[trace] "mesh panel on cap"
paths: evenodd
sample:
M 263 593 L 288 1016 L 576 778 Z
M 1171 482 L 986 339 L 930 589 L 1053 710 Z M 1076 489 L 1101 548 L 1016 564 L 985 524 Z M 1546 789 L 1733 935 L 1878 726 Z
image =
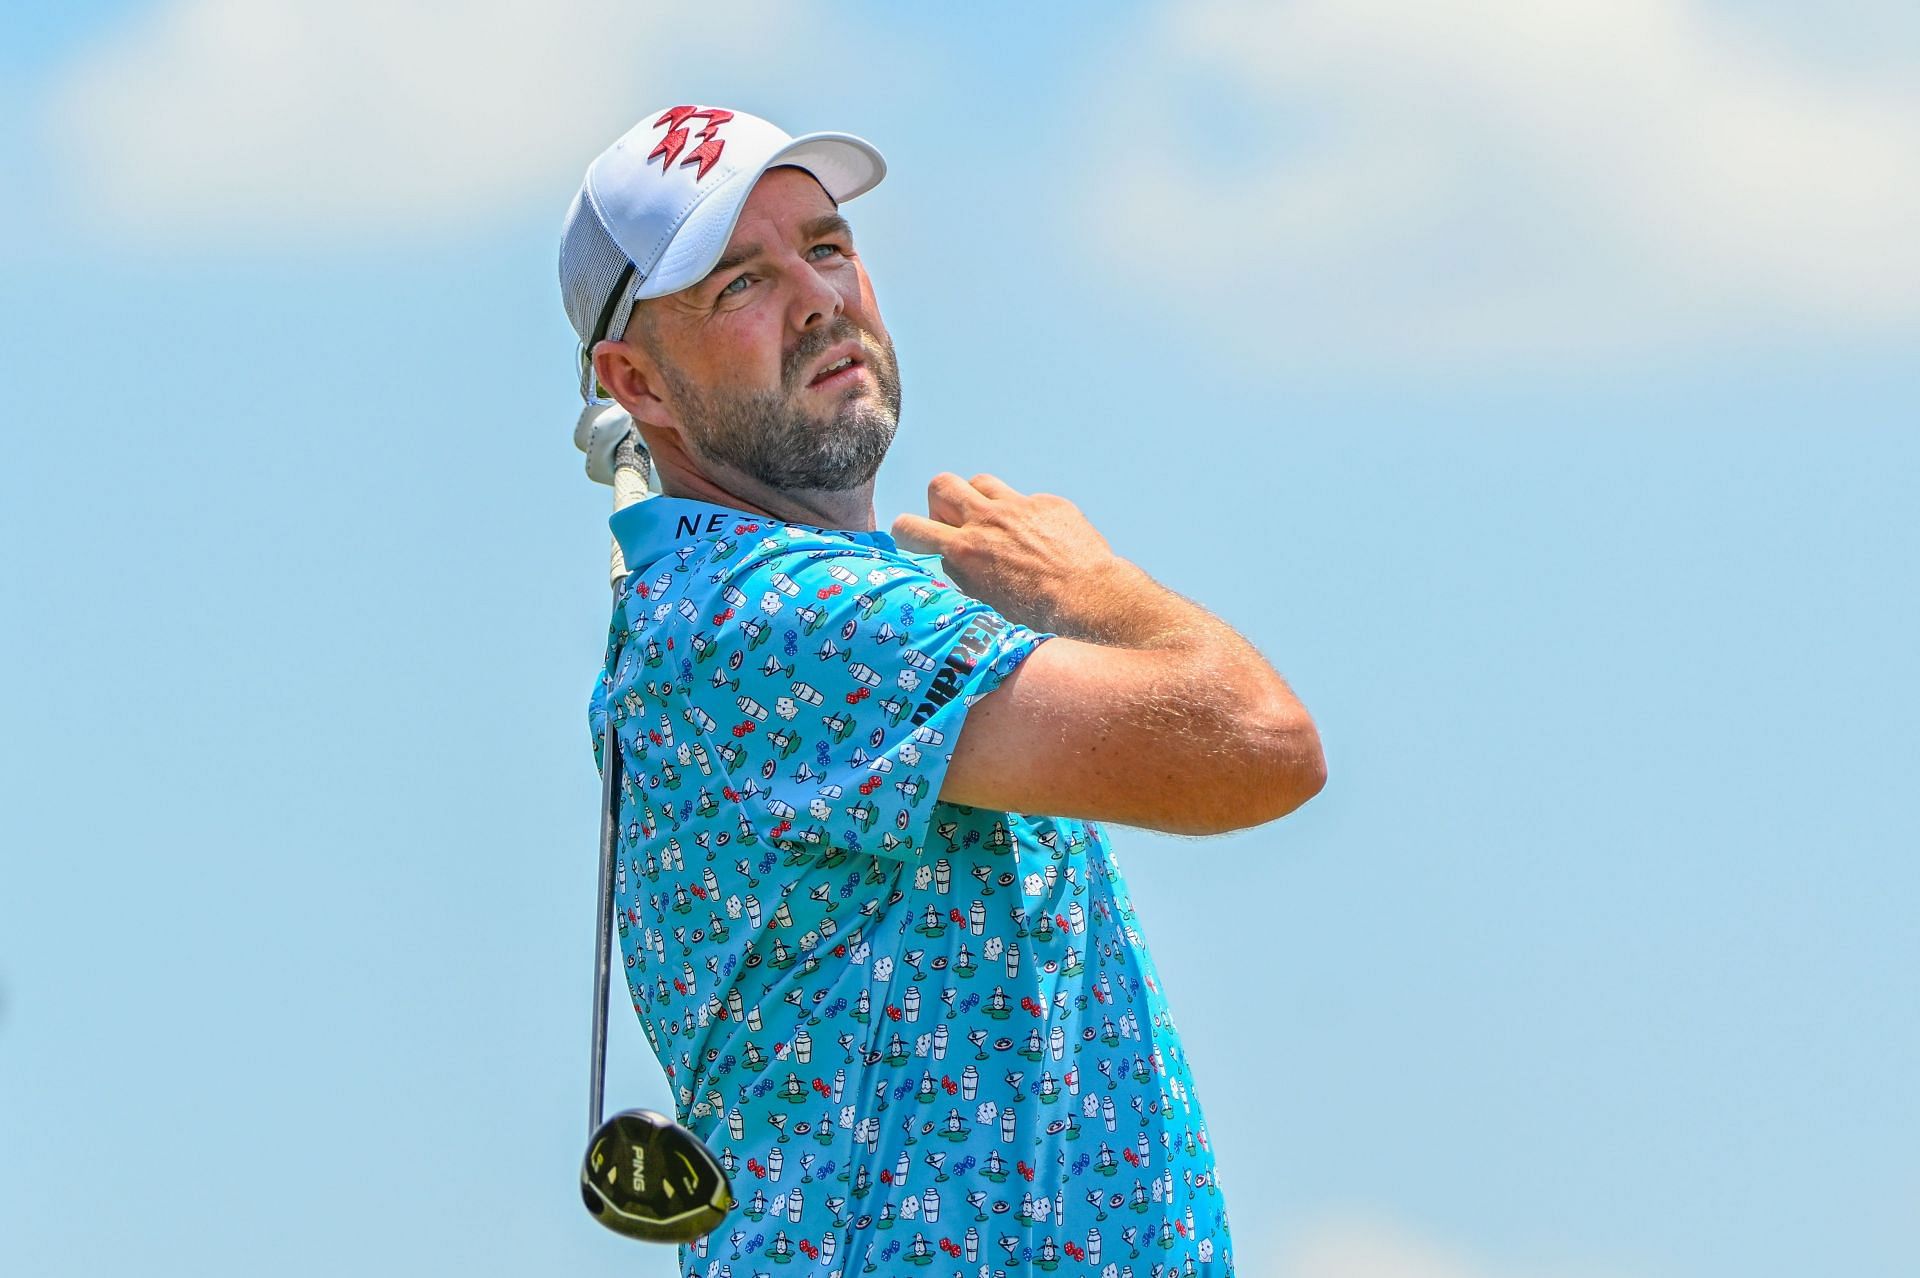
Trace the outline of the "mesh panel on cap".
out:
M 608 234 L 583 185 L 570 206 L 564 224 L 559 263 L 559 277 L 565 308 L 572 326 L 583 343 L 587 341 L 616 282 L 629 263 L 627 257 Z

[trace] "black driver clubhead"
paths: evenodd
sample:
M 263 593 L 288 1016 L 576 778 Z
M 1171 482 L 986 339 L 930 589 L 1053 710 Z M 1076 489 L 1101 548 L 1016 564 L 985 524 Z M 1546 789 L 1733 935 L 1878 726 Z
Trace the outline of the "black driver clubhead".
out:
M 606 1227 L 626 1236 L 650 1242 L 686 1244 L 705 1236 L 721 1223 L 735 1203 L 726 1174 L 707 1147 L 693 1133 L 658 1112 L 634 1109 L 613 1114 L 593 1133 L 582 1168 L 581 1183 L 586 1208 Z

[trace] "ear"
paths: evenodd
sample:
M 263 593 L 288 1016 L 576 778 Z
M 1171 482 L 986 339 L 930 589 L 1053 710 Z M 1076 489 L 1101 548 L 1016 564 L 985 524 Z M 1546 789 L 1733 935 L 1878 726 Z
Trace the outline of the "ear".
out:
M 608 339 L 597 343 L 591 353 L 595 374 L 601 386 L 636 422 L 660 429 L 678 429 L 677 418 L 664 398 L 665 384 L 659 370 L 643 348 L 631 341 Z

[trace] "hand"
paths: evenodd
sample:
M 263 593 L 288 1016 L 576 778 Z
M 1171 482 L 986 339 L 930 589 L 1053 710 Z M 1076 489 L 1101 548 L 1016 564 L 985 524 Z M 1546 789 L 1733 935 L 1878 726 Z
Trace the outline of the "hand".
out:
M 936 475 L 928 487 L 929 519 L 903 513 L 893 524 L 892 534 L 899 546 L 914 552 L 941 555 L 947 574 L 964 592 L 992 606 L 1011 621 L 1038 629 L 1055 630 L 1074 592 L 1121 563 L 1104 538 L 1070 500 L 1050 494 L 1024 495 L 992 475 L 981 473 L 968 482 L 949 472 Z

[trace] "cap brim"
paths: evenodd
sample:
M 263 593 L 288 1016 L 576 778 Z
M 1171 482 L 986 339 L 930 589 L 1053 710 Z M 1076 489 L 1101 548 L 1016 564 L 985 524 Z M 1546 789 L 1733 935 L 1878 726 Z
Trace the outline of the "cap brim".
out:
M 721 256 L 747 200 L 760 177 L 772 167 L 797 166 L 812 174 L 836 204 L 855 198 L 876 186 L 886 174 L 885 160 L 873 146 L 855 135 L 828 132 L 806 134 L 789 141 L 756 169 L 741 171 L 713 190 L 687 218 L 650 273 L 632 295 L 639 301 L 677 292 L 704 279 Z

